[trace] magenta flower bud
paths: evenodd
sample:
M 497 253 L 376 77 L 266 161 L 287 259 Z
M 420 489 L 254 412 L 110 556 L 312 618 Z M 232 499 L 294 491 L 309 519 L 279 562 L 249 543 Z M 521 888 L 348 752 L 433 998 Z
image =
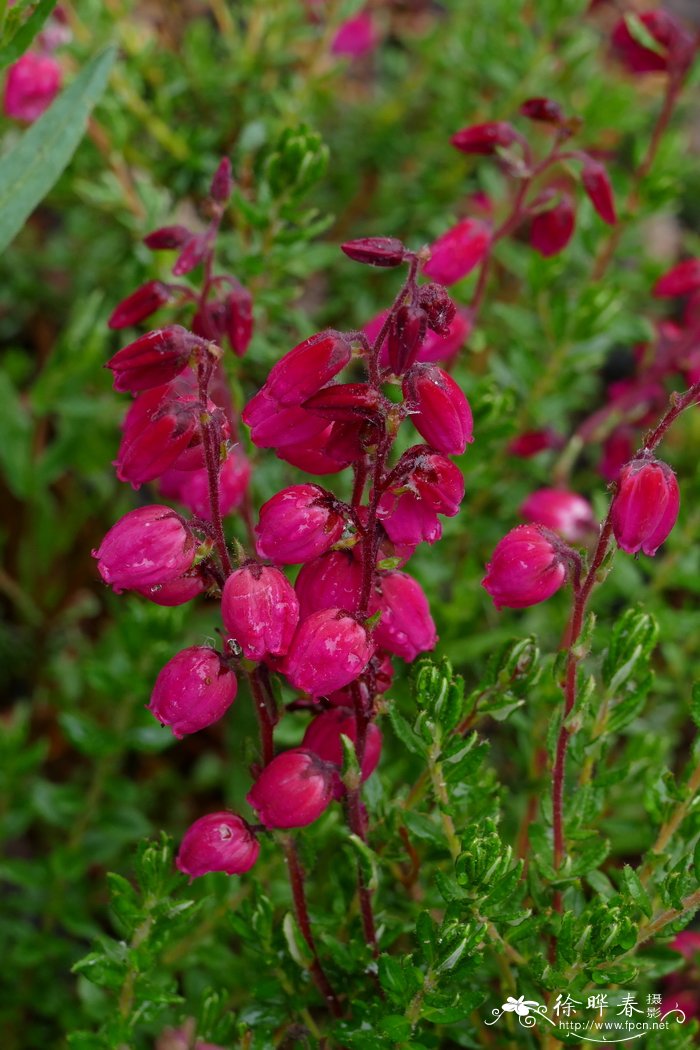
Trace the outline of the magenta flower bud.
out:
M 567 193 L 562 193 L 558 201 L 546 210 L 540 211 L 535 214 L 532 221 L 530 233 L 530 245 L 544 257 L 550 257 L 560 253 L 569 242 L 574 232 L 575 215 L 572 197 Z M 546 191 L 546 195 L 551 196 L 555 191 Z
M 387 338 L 387 350 L 389 363 L 394 374 L 400 375 L 414 363 L 418 356 L 426 333 L 428 316 L 421 307 L 413 305 L 403 305 L 397 310 L 392 319 Z
M 376 419 L 383 403 L 382 395 L 369 385 L 362 383 L 333 384 L 324 388 L 304 402 L 303 408 L 330 421 L 351 422 L 361 419 Z
M 330 551 L 318 558 L 302 566 L 295 583 L 295 589 L 298 600 L 301 619 L 305 619 L 313 613 L 329 608 L 340 608 L 354 613 L 358 610 L 362 583 L 362 561 L 355 554 L 353 550 Z
M 276 450 L 277 457 L 308 473 L 319 475 L 333 474 L 346 468 L 364 455 L 361 439 L 362 424 L 337 422 L 330 425 L 326 424 L 322 431 L 306 441 L 293 444 L 286 444 Z
M 407 574 L 399 571 L 390 571 L 379 575 L 377 591 L 372 600 L 369 612 L 381 611 L 381 616 L 374 629 L 373 640 L 381 648 L 400 657 L 411 663 L 419 654 L 433 649 L 437 642 L 436 626 L 431 616 L 427 599 L 419 583 Z
M 288 352 L 273 366 L 263 389 L 267 395 L 284 406 L 299 406 L 324 386 L 349 363 L 352 355 L 351 346 L 345 336 L 338 332 L 327 330 L 312 336 Z
M 207 588 L 204 581 L 199 575 L 193 576 L 184 576 L 168 582 L 142 587 L 133 588 L 135 591 L 155 604 L 167 607 L 174 607 L 185 603 L 200 595 Z
M 352 240 L 341 245 L 341 250 L 352 260 L 369 265 L 381 267 L 394 267 L 400 265 L 403 260 L 406 249 L 399 239 L 388 237 L 376 237 L 372 238 L 363 238 Z
M 338 509 L 337 501 L 325 490 L 313 484 L 303 484 L 289 487 L 276 494 L 261 507 L 258 524 L 255 529 L 257 537 L 256 549 L 259 556 L 281 564 L 292 564 L 303 563 L 321 555 L 340 539 L 344 528 L 344 520 Z
M 195 646 L 183 650 L 175 655 L 161 670 L 155 683 L 148 708 L 159 722 L 170 727 L 177 738 L 194 733 L 218 721 L 230 707 L 237 695 L 237 681 L 234 674 L 216 651 L 208 647 Z
M 355 744 L 357 740 L 357 723 L 352 710 L 340 707 L 324 712 L 313 719 L 307 727 L 302 743 L 302 747 L 314 753 L 324 761 L 342 769 L 343 757 L 341 734 L 346 736 Z M 382 743 L 381 729 L 371 721 L 367 727 L 365 749 L 361 769 L 361 779 L 364 783 L 377 767 L 381 755 Z M 338 771 L 333 773 L 333 794 L 336 799 L 342 798 L 346 792 Z
M 390 540 L 400 547 L 414 547 L 421 542 L 432 544 L 439 540 L 442 534 L 442 528 L 435 510 L 423 501 L 407 491 L 399 495 L 388 491 L 382 497 L 379 504 L 379 518 Z
M 413 424 L 427 443 L 440 452 L 451 455 L 464 453 L 467 444 L 473 442 L 473 417 L 467 399 L 455 381 L 436 365 L 416 365 L 405 377 L 403 383 L 403 393 Z
M 188 365 L 193 354 L 204 349 L 205 345 L 202 339 L 178 325 L 174 325 L 150 332 L 142 336 L 116 353 L 106 365 L 114 372 L 114 390 L 138 392 L 165 384 L 178 376 Z
M 415 494 L 432 509 L 438 513 L 451 517 L 457 514 L 465 492 L 464 478 L 459 468 L 450 460 L 426 446 L 413 446 L 401 459 L 409 462 L 413 461 L 413 466 L 406 483 Z
M 189 273 L 202 263 L 211 246 L 209 238 L 206 233 L 191 236 L 184 245 L 172 269 L 173 276 L 182 276 Z
M 634 16 L 660 47 L 661 53 L 650 49 L 632 35 L 626 17 L 621 18 L 613 29 L 612 38 L 613 49 L 627 70 L 634 74 L 652 72 L 663 72 L 684 73 L 692 61 L 695 49 L 693 37 L 669 11 L 659 9 L 642 13 Z
M 188 228 L 182 225 L 170 225 L 156 229 L 143 238 L 144 244 L 152 250 L 171 250 L 183 247 L 186 242 L 192 238 L 193 234 Z
M 446 286 L 453 284 L 465 277 L 484 259 L 490 250 L 491 238 L 491 226 L 480 219 L 468 218 L 461 221 L 436 240 L 430 248 L 430 258 L 423 269 L 425 275 Z
M 109 530 L 97 551 L 93 551 L 93 556 L 98 559 L 98 569 L 103 580 L 118 592 L 124 589 L 140 589 L 168 583 L 184 575 L 192 566 L 196 552 L 195 540 L 189 528 L 175 512 L 166 506 L 150 505 L 130 511 Z
M 651 457 L 640 457 L 625 465 L 620 472 L 617 491 L 612 502 L 611 517 L 614 536 L 621 549 L 630 554 L 636 554 L 640 551 L 652 557 L 673 529 L 679 512 L 680 494 L 675 474 L 668 465 Z
M 558 538 L 540 526 L 522 525 L 513 529 L 502 538 L 494 550 L 491 561 L 487 566 L 487 574 L 481 583 L 491 596 L 497 609 L 507 608 L 525 608 L 548 599 L 565 583 L 567 573 L 566 565 L 557 546 Z
M 343 56 L 353 59 L 360 58 L 372 51 L 378 44 L 379 38 L 370 10 L 364 10 L 353 17 L 343 22 L 339 27 L 331 45 L 331 54 Z
M 224 872 L 230 875 L 241 874 L 251 869 L 258 858 L 260 848 L 256 836 L 246 821 L 236 814 L 226 811 L 209 814 L 198 819 L 189 827 L 184 836 L 176 860 L 178 871 L 193 878 L 205 875 L 211 872 Z
M 661 298 L 681 296 L 693 293 L 700 289 L 700 259 L 692 258 L 675 265 L 672 269 L 660 277 L 654 286 L 653 295 Z
M 564 448 L 565 439 L 550 427 L 544 429 L 525 432 L 512 439 L 508 446 L 509 454 L 522 458 L 529 458 L 547 450 Z
M 544 488 L 535 491 L 524 501 L 519 509 L 519 513 L 526 521 L 544 526 L 560 535 L 569 542 L 579 542 L 597 528 L 593 509 L 588 501 L 576 493 L 562 489 Z
M 283 574 L 277 569 L 254 562 L 247 562 L 229 576 L 225 584 L 222 599 L 222 618 L 228 635 L 236 641 L 247 659 L 259 661 L 269 656 L 280 656 L 286 654 L 299 621 L 299 604 L 295 590 Z
M 149 317 L 171 299 L 171 293 L 169 287 L 158 280 L 152 280 L 141 286 L 117 305 L 113 311 L 108 321 L 108 326 L 112 329 L 120 329 L 137 324 Z
M 426 313 L 428 327 L 437 334 L 444 337 L 450 334 L 450 327 L 456 314 L 456 306 L 443 286 L 435 283 L 430 283 L 419 288 L 418 299 L 418 304 Z
M 554 100 L 544 97 L 537 97 L 529 99 L 522 103 L 519 110 L 520 114 L 532 120 L 555 125 L 561 125 L 565 120 L 565 115 L 560 105 Z
M 375 649 L 365 629 L 354 617 L 338 608 L 323 610 L 312 614 L 300 623 L 282 667 L 283 672 L 294 687 L 313 696 L 321 696 L 341 688 L 357 678 L 364 671 Z
M 295 748 L 277 755 L 263 770 L 246 797 L 249 804 L 256 811 L 261 822 L 268 828 L 297 828 L 313 823 L 327 808 L 333 797 L 333 768 L 311 751 Z
M 144 244 L 154 252 L 170 251 L 175 248 L 181 248 L 185 245 L 192 235 L 192 231 L 185 226 L 162 226 L 144 236 Z
M 585 191 L 600 218 L 609 225 L 615 225 L 617 219 L 613 192 L 611 183 L 605 165 L 587 156 L 582 169 L 582 182 Z
M 231 163 L 229 159 L 224 157 L 220 162 L 212 179 L 210 187 L 210 196 L 215 202 L 223 204 L 227 203 L 231 195 L 233 188 L 233 183 L 231 167 Z
M 137 488 L 142 484 L 158 477 L 171 467 L 176 466 L 180 457 L 191 444 L 199 439 L 199 423 L 201 407 L 197 398 L 162 397 L 162 387 L 142 395 L 137 401 L 144 399 L 144 413 L 135 411 L 127 416 L 124 433 L 116 462 L 118 478 Z M 138 405 L 135 401 L 132 410 Z M 147 397 L 152 393 L 153 399 Z
M 226 333 L 233 352 L 241 358 L 246 352 L 252 337 L 254 327 L 253 306 L 252 294 L 245 288 L 241 286 L 231 290 L 226 300 L 227 315 Z
M 522 141 L 522 136 L 509 124 L 505 122 L 487 122 L 466 127 L 451 137 L 451 144 L 460 151 L 468 154 L 487 155 L 492 154 L 500 148 L 506 148 L 512 145 L 517 141 Z
M 62 73 L 60 65 L 52 56 L 27 52 L 9 68 L 5 83 L 3 106 L 5 115 L 10 118 L 31 123 L 41 116 L 53 101 L 60 90 L 62 81 Z
M 251 429 L 251 440 L 260 448 L 284 448 L 290 445 L 317 444 L 321 435 L 327 428 L 328 424 L 326 420 L 300 406 L 284 408 L 263 387 L 244 407 L 241 418 Z

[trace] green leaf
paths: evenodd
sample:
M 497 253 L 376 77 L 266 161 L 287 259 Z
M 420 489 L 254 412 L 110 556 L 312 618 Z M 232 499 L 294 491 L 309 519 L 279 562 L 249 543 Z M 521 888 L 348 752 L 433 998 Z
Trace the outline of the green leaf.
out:
M 632 13 L 624 14 L 624 21 L 632 39 L 643 48 L 663 57 L 666 57 L 667 49 L 655 38 L 636 14 Z
M 34 38 L 48 18 L 56 5 L 58 0 L 40 0 L 37 5 L 26 20 L 0 49 L 0 70 L 13 63 L 28 49 Z
M 692 688 L 690 707 L 690 714 L 692 719 L 696 726 L 700 729 L 700 682 L 695 682 Z
M 72 83 L 40 118 L 24 133 L 16 146 L 0 160 L 0 251 L 4 250 L 20 230 L 29 216 L 55 183 L 69 162 L 84 133 L 88 116 L 105 89 L 108 75 L 115 58 L 116 50 L 110 47 L 93 58 Z
M 291 912 L 287 912 L 283 920 L 282 927 L 290 954 L 294 960 L 301 968 L 306 969 L 310 967 L 313 961 L 311 953 L 302 935 L 295 918 Z
M 363 875 L 370 890 L 376 890 L 378 885 L 378 873 L 377 856 L 374 852 L 358 835 L 350 834 L 347 839 L 354 847 L 358 856 L 358 860 L 363 872 Z
M 398 711 L 395 704 L 390 704 L 388 708 L 389 718 L 395 733 L 399 739 L 410 752 L 426 759 L 428 751 L 426 744 L 423 741 L 413 729 L 408 722 Z
M 640 662 L 646 663 L 658 639 L 658 623 L 650 614 L 637 608 L 628 608 L 613 628 L 612 637 L 603 664 L 603 676 L 610 693 L 614 694 L 620 691 L 635 673 Z
M 629 896 L 639 907 L 646 916 L 650 918 L 652 914 L 652 905 L 648 894 L 636 873 L 630 865 L 624 865 L 622 874 L 624 886 Z
M 382 987 L 392 1001 L 402 1006 L 406 1004 L 411 993 L 408 983 L 406 974 L 399 960 L 393 956 L 381 955 L 378 960 L 379 979 Z

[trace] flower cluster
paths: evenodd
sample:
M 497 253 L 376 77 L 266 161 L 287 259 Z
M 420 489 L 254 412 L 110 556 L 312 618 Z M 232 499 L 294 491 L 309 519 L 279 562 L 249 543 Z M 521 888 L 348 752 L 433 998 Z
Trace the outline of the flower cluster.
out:
M 420 542 L 434 543 L 441 535 L 441 517 L 457 515 L 464 493 L 463 473 L 450 457 L 463 453 L 474 437 L 471 409 L 460 387 L 424 351 L 431 334 L 444 339 L 457 313 L 443 285 L 418 282 L 426 253 L 415 254 L 393 238 L 367 238 L 342 245 L 349 259 L 379 267 L 409 266 L 407 278 L 372 342 L 363 331 L 322 330 L 282 356 L 241 414 L 254 444 L 318 478 L 353 471 L 347 499 L 314 480 L 285 487 L 261 505 L 252 536 L 254 550 L 230 552 L 221 517 L 247 482 L 246 462 L 232 445 L 234 420 L 214 395 L 224 336 L 237 353 L 243 348 L 231 335 L 231 318 L 241 295 L 217 296 L 231 281 L 212 277 L 210 249 L 223 211 L 220 207 L 206 233 L 193 235 L 173 226 L 146 238 L 150 246 L 177 248 L 176 275 L 204 265 L 204 289 L 197 297 L 186 288 L 148 283 L 114 309 L 112 328 L 141 321 L 174 297 L 197 301 L 192 331 L 176 324 L 144 334 L 110 360 L 116 389 L 135 392 L 116 464 L 118 476 L 136 486 L 158 480 L 161 493 L 187 505 L 192 518 L 159 504 L 134 509 L 113 526 L 95 553 L 102 578 L 116 590 L 133 590 L 161 604 L 180 604 L 204 592 L 220 601 L 223 648 L 195 645 L 178 652 L 158 674 L 148 709 L 179 738 L 218 722 L 235 700 L 241 673 L 247 677 L 260 724 L 261 755 L 247 799 L 259 822 L 256 826 L 228 811 L 203 816 L 185 833 L 177 866 L 193 878 L 212 870 L 240 874 L 256 863 L 260 830 L 300 828 L 316 820 L 335 799 L 345 800 L 351 829 L 363 838 L 365 817 L 358 800 L 359 785 L 379 763 L 383 736 L 375 720 L 392 678 L 392 658 L 410 661 L 436 645 L 437 636 L 425 593 L 404 567 Z M 276 754 L 272 732 L 280 716 L 270 676 L 278 674 L 297 697 L 289 706 L 314 713 L 299 746 Z M 231 186 L 225 163 L 215 177 L 211 197 L 223 205 Z M 395 456 L 392 447 L 408 425 L 419 439 Z M 357 772 L 344 772 L 343 740 L 354 746 Z M 291 566 L 299 567 L 293 584 L 288 575 Z

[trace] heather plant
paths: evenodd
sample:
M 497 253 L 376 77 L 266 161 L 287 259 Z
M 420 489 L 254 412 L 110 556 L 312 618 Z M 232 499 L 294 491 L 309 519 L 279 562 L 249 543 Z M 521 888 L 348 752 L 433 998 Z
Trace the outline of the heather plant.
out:
M 2 743 L 6 980 L 0 1011 L 8 1047 L 353 1047 L 695 1045 L 700 892 L 697 495 L 697 247 L 691 103 L 698 93 L 694 27 L 670 10 L 621 9 L 607 3 L 428 5 L 192 4 L 158 22 L 131 5 L 84 2 L 48 18 L 51 4 L 21 5 L 5 28 L 31 27 L 5 54 L 10 64 L 30 45 L 62 70 L 31 80 L 31 58 L 5 84 L 7 135 L 30 151 L 54 114 L 94 105 L 101 76 L 114 72 L 66 174 L 46 163 L 33 194 L 51 194 L 5 255 L 3 477 L 9 509 L 2 588 L 4 674 L 14 698 Z M 10 97 L 38 108 L 11 111 Z

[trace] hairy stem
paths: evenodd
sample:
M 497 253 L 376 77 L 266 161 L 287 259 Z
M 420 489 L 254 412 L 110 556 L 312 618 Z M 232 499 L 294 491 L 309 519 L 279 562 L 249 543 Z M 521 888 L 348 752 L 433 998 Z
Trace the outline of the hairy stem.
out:
M 268 765 L 274 757 L 274 742 L 273 737 L 275 720 L 274 713 L 270 711 L 269 701 L 262 681 L 260 667 L 246 674 L 248 679 L 259 725 L 262 761 L 264 766 Z
M 285 838 L 283 847 L 287 864 L 296 917 L 303 937 L 313 957 L 310 972 L 319 991 L 334 1017 L 341 1017 L 343 1012 L 336 994 L 322 966 L 311 927 L 304 883 L 304 872 L 298 854 L 296 844 L 291 836 Z
M 202 403 L 200 421 L 200 430 L 207 474 L 211 521 L 215 539 L 215 544 L 225 576 L 228 577 L 232 571 L 232 565 L 225 537 L 220 506 L 220 463 L 216 429 L 211 420 L 207 409 L 208 389 L 212 371 L 212 360 L 208 358 L 198 365 L 198 382 L 200 399 Z

